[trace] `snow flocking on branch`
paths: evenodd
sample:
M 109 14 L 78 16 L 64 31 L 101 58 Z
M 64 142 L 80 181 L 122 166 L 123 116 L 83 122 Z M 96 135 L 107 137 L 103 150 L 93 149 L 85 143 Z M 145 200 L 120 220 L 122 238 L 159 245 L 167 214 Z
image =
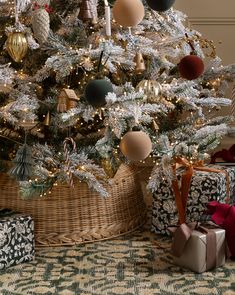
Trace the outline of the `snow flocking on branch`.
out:
M 199 141 L 204 138 L 208 136 L 213 134 L 219 137 L 226 135 L 228 132 L 228 126 L 225 124 L 219 124 L 221 125 L 213 126 L 209 126 L 203 127 L 197 131 L 195 135 L 193 137 L 194 140 Z

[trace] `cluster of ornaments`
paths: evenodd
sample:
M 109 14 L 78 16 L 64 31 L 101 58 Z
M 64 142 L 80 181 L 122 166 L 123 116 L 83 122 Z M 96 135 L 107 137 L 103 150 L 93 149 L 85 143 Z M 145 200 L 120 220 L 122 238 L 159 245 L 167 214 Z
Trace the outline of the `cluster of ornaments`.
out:
M 33 34 L 35 38 L 40 45 L 46 42 L 48 38 L 50 29 L 50 18 L 49 14 L 51 11 L 48 4 L 44 4 L 45 1 L 40 0 L 43 5 L 39 5 L 36 1 L 33 6 L 32 19 L 32 24 Z M 16 62 L 21 62 L 27 53 L 28 49 L 28 44 L 25 32 L 15 30 L 15 31 L 8 33 L 6 44 L 6 49 L 11 58 Z
M 135 131 L 133 130 L 126 133 L 122 138 L 120 142 L 120 150 L 127 159 L 131 161 L 138 161 L 146 159 L 152 151 L 152 143 L 148 134 L 142 131 Z M 113 9 L 113 17 L 118 24 L 124 27 L 135 27 L 143 20 L 145 13 L 144 7 L 141 0 L 116 0 Z M 40 45 L 47 41 L 50 28 L 49 5 L 34 5 L 32 19 L 32 25 L 34 36 Z M 112 83 L 104 79 L 97 79 L 89 82 L 85 89 L 85 98 L 89 104 L 95 108 L 103 107 L 106 103 L 105 97 L 109 92 L 113 92 L 113 88 Z M 190 80 L 196 79 L 201 76 L 204 70 L 204 64 L 200 57 L 193 54 L 183 57 L 178 65 L 179 72 L 182 78 Z M 27 39 L 23 32 L 13 32 L 8 35 L 6 45 L 7 51 L 14 61 L 20 62 L 26 54 L 28 49 Z M 59 97 L 57 108 L 57 112 L 63 112 L 75 107 L 78 99 L 73 91 L 68 89 L 63 89 Z M 155 102 L 161 91 L 161 86 L 158 82 L 149 80 L 143 80 L 137 87 L 137 89 L 144 91 L 145 98 L 152 102 Z M 159 12 L 164 12 L 170 9 L 176 0 L 146 0 L 149 7 L 153 10 Z M 144 60 L 140 52 L 135 55 L 135 61 L 138 66 L 138 74 L 145 70 Z

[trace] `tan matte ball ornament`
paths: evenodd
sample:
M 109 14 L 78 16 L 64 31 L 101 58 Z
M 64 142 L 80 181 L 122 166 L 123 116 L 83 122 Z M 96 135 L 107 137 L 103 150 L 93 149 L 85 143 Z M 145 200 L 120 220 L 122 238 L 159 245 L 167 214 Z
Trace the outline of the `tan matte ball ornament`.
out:
M 112 12 L 113 12 L 113 16 L 116 22 L 120 25 L 124 27 L 133 27 L 137 25 L 143 20 L 145 12 L 144 11 L 144 7 L 141 1 L 139 0 L 116 0 L 115 4 L 114 4 Z
M 124 156 L 129 160 L 134 161 L 138 161 L 146 159 L 148 157 L 152 150 L 152 143 L 150 138 L 149 135 L 142 131 L 130 131 L 125 134 L 122 139 L 120 143 L 120 149 Z

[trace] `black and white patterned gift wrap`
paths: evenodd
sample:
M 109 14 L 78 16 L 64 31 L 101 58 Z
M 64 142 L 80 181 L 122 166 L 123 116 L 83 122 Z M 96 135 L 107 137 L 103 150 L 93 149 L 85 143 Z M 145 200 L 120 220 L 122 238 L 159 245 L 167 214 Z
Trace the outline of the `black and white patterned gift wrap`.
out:
M 194 170 L 187 204 L 187 222 L 195 221 L 199 221 L 206 209 L 207 204 L 212 200 L 216 200 L 225 204 L 227 198 L 226 189 L 227 184 L 225 173 L 217 173 L 198 171 Z M 158 189 L 154 192 L 153 197 L 152 222 L 152 231 L 157 233 L 168 234 L 167 228 L 170 226 L 174 226 L 178 224 L 178 213 L 175 202 L 175 198 L 170 184 L 165 180 L 160 185 Z M 210 165 L 210 167 L 227 171 L 229 176 L 230 194 L 230 198 L 232 201 L 235 185 L 235 167 L 223 167 L 216 165 Z M 177 172 L 177 176 L 180 184 L 182 170 Z
M 4 269 L 13 265 L 21 263 L 30 261 L 34 259 L 35 252 L 34 243 L 34 223 L 31 217 L 18 214 L 14 214 L 7 217 L 0 217 L 0 269 Z

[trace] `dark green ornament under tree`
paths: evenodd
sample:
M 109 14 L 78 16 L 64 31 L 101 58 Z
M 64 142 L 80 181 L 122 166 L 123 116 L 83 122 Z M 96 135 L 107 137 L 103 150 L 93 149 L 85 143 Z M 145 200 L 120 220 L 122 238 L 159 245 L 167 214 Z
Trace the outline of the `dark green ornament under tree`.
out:
M 108 81 L 104 79 L 96 79 L 98 80 L 93 80 L 88 83 L 85 89 L 85 97 L 88 103 L 94 107 L 96 107 L 96 108 L 104 106 L 106 103 L 105 97 L 109 92 L 113 92 L 113 88 L 111 82 Z
M 172 7 L 175 2 L 175 0 L 146 0 L 146 1 L 150 8 L 154 10 L 159 12 L 163 12 L 166 11 Z

